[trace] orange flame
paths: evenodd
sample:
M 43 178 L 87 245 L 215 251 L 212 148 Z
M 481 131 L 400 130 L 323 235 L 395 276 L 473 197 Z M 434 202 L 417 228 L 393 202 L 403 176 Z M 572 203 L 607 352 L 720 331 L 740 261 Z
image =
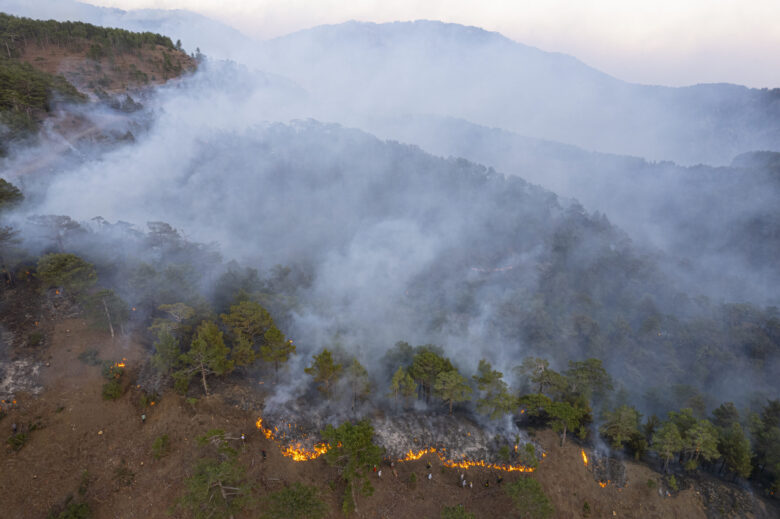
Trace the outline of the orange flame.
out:
M 588 459 L 588 458 L 584 450 L 585 449 L 581 450 L 581 453 L 584 465 L 587 467 L 589 462 Z
M 609 480 L 605 482 L 603 482 L 599 481 L 598 483 L 601 488 L 605 488 L 610 482 Z
M 314 451 L 310 451 L 306 449 L 299 442 L 293 445 L 289 445 L 281 452 L 284 456 L 292 458 L 295 461 L 308 461 L 316 458 L 324 454 L 328 451 L 328 444 L 324 443 L 316 444 L 313 447 Z
M 446 448 L 429 447 L 416 451 L 409 450 L 399 462 L 418 460 L 427 454 L 436 454 L 442 463 L 449 468 L 456 468 L 467 469 L 471 467 L 480 467 L 511 472 L 521 472 L 528 473 L 533 472 L 535 468 L 518 465 L 504 465 L 489 463 L 483 460 L 472 461 L 468 460 L 455 461 L 445 458 Z M 315 459 L 326 453 L 330 446 L 326 443 L 313 444 L 312 451 L 304 447 L 299 441 L 282 449 L 282 454 L 296 461 L 307 461 Z M 257 429 L 261 431 L 267 439 L 277 439 L 273 431 L 263 425 L 263 418 L 259 416 L 255 424 Z M 277 433 L 279 428 L 274 427 Z M 288 428 L 293 427 L 289 423 Z

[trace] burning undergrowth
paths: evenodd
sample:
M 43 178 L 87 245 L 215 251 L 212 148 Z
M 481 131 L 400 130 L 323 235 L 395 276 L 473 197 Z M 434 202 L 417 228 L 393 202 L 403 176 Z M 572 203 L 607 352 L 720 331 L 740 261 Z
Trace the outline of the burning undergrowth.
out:
M 477 424 L 462 417 L 412 413 L 371 418 L 371 422 L 375 432 L 375 442 L 386 449 L 386 455 L 389 460 L 408 461 L 417 460 L 428 454 L 435 454 L 445 466 L 462 468 L 485 467 L 498 470 L 530 472 L 545 455 L 539 446 L 529 442 L 525 434 L 516 428 L 494 434 L 487 431 Z M 257 429 L 267 438 L 279 442 L 282 454 L 296 461 L 307 461 L 318 457 L 327 452 L 328 446 L 320 441 L 319 432 L 328 422 L 315 413 L 294 411 L 290 408 L 282 409 L 277 408 L 256 420 Z
M 609 485 L 613 485 L 619 488 L 624 488 L 628 483 L 626 476 L 626 469 L 623 462 L 615 458 L 610 457 L 601 452 L 593 451 L 589 454 L 582 450 L 581 454 L 583 462 L 598 483 L 603 488 Z

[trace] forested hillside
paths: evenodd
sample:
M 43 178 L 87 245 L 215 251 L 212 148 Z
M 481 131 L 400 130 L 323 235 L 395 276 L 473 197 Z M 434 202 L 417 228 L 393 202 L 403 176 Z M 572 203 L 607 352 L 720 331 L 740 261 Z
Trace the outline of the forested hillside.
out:
M 36 133 L 42 120 L 53 111 L 57 103 L 83 103 L 86 99 L 85 92 L 106 96 L 106 92 L 125 91 L 128 87 L 158 82 L 152 70 L 163 80 L 181 75 L 184 70 L 193 68 L 193 61 L 166 37 L 149 32 L 139 33 L 100 27 L 80 22 L 42 21 L 16 17 L 0 13 L 0 117 L 5 127 L 1 136 L 3 151 L 14 141 L 32 136 Z

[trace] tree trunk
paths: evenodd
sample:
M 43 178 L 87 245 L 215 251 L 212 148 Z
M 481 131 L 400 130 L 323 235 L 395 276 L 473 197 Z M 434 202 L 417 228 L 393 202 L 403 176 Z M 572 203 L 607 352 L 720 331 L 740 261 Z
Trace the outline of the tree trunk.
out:
M 221 482 L 218 482 L 221 494 L 226 503 L 229 503 L 229 498 Z M 234 519 L 234 517 L 232 513 L 229 516 L 230 519 Z
M 278 378 L 279 362 L 277 361 L 274 362 L 275 374 L 275 384 L 278 384 Z
M 567 426 L 564 424 L 562 437 L 561 446 L 563 447 L 565 443 L 566 439 L 567 430 Z
M 105 298 L 102 298 L 102 302 L 107 318 L 107 320 L 111 336 L 114 339 L 115 335 L 114 329 L 112 323 L 111 317 Z
M 208 397 L 209 396 L 209 392 L 206 379 L 206 369 L 202 362 L 201 364 L 201 369 L 200 367 L 202 378 L 202 382 L 206 396 Z
M 350 484 L 350 488 L 354 507 L 354 511 L 357 515 L 358 510 L 357 501 L 355 493 L 355 489 L 354 485 L 351 481 Z
M 453 413 L 453 402 L 452 398 L 449 402 L 449 414 L 452 415 Z

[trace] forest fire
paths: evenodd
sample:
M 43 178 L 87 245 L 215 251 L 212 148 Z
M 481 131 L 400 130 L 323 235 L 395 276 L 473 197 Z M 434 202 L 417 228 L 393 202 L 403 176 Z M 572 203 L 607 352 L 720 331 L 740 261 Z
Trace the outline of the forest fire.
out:
M 292 458 L 295 461 L 307 461 L 315 459 L 328 451 L 328 445 L 325 443 L 315 444 L 312 451 L 306 449 L 299 443 L 287 446 L 282 452 L 284 456 Z
M 584 465 L 587 467 L 588 465 L 588 458 L 584 450 L 585 449 L 581 450 L 581 453 Z
M 610 482 L 609 480 L 605 482 L 601 481 L 598 482 L 598 483 L 601 488 L 605 488 Z
M 521 465 L 515 465 L 491 463 L 483 460 L 474 461 L 465 459 L 457 461 L 446 458 L 446 448 L 429 447 L 415 451 L 410 450 L 397 462 L 416 461 L 428 454 L 435 454 L 444 466 L 451 468 L 457 468 L 466 470 L 472 467 L 478 467 L 504 471 L 529 473 L 534 471 L 534 468 Z M 283 455 L 297 461 L 309 461 L 317 458 L 326 453 L 329 447 L 328 443 L 318 443 L 309 448 L 303 446 L 301 442 L 296 442 L 280 449 Z M 260 416 L 255 423 L 257 428 L 268 440 L 279 440 L 278 428 L 271 429 L 263 425 L 263 420 Z M 288 424 L 288 428 L 292 428 L 292 424 Z

